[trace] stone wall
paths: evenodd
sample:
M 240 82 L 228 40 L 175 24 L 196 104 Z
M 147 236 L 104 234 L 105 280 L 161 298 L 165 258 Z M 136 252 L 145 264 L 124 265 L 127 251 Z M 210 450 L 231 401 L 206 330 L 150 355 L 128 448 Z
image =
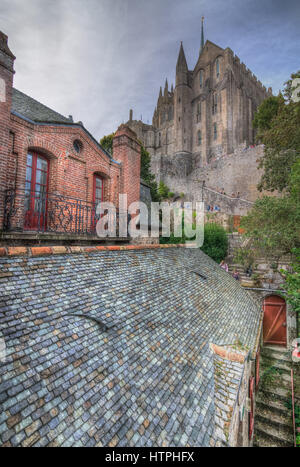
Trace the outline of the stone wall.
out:
M 192 201 L 201 201 L 203 192 L 203 198 L 206 204 L 210 206 L 218 206 L 221 213 L 225 213 L 229 215 L 245 215 L 255 200 L 260 194 L 257 189 L 257 185 L 261 177 L 261 172 L 258 168 L 258 159 L 263 156 L 263 146 L 257 146 L 250 148 L 241 147 L 232 154 L 217 158 L 204 167 L 200 167 L 200 161 L 187 154 L 178 154 L 174 156 L 160 155 L 153 155 L 151 159 L 151 170 L 155 175 L 158 182 L 162 181 L 168 186 L 170 190 L 176 194 L 185 193 L 185 200 Z M 224 195 L 218 193 L 223 190 L 227 193 Z M 204 190 L 202 189 L 203 181 L 205 182 L 205 186 Z
M 253 280 L 253 276 L 250 278 L 243 278 L 243 273 L 240 273 L 241 285 L 245 286 L 251 295 L 261 307 L 263 307 L 264 299 L 271 295 L 280 295 L 280 291 L 284 293 L 282 286 L 284 283 L 284 277 L 278 272 L 282 269 L 289 270 L 292 260 L 290 257 L 286 256 L 277 260 L 270 258 L 256 258 L 253 265 L 253 274 L 257 277 L 257 281 Z M 230 263 L 235 263 L 234 256 L 237 249 L 242 247 L 246 247 L 249 240 L 244 238 L 237 233 L 228 234 L 229 243 L 228 256 L 227 260 L 230 270 L 236 265 L 237 269 L 243 270 L 244 266 L 235 264 L 230 267 Z M 292 343 L 293 339 L 295 339 L 297 335 L 297 328 L 299 334 L 300 324 L 300 318 L 290 305 L 287 304 L 287 342 L 288 348 Z

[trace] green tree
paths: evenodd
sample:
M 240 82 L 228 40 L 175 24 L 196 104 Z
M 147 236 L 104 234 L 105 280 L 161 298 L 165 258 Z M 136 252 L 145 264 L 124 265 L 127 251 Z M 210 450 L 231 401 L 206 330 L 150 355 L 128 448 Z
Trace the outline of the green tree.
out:
M 163 181 L 160 181 L 158 188 L 158 192 L 161 199 L 167 199 L 169 196 L 169 188 L 165 185 Z
M 246 231 L 246 235 L 251 239 L 251 245 L 256 257 L 263 256 L 269 257 L 274 256 L 280 256 L 284 254 L 290 254 L 294 248 L 300 247 L 300 159 L 292 166 L 290 175 L 287 182 L 288 190 L 286 194 L 280 197 L 266 196 L 257 200 L 248 215 L 242 218 L 241 225 Z
M 115 134 L 113 132 L 112 134 L 104 136 L 100 141 L 100 145 L 108 152 L 111 154 L 113 153 L 113 139 Z
M 157 184 L 155 180 L 155 176 L 151 173 L 151 157 L 149 153 L 144 147 L 142 144 L 141 149 L 141 177 L 150 187 L 152 201 L 160 201 L 160 196 L 158 190 Z
M 226 231 L 223 227 L 218 224 L 214 223 L 207 223 L 204 227 L 204 242 L 201 250 L 213 259 L 218 263 L 226 257 L 228 249 L 228 239 Z
M 291 254 L 294 259 L 291 272 L 281 271 L 285 279 L 283 286 L 286 292 L 286 299 L 293 306 L 299 317 L 300 309 L 300 102 L 294 102 L 290 99 L 293 91 L 292 79 L 300 76 L 300 72 L 296 72 L 285 85 L 284 96 L 279 96 L 277 103 L 273 102 L 274 106 L 271 111 L 271 104 L 261 105 L 255 118 L 259 136 L 261 140 L 265 145 L 264 155 L 261 160 L 259 165 L 264 171 L 258 189 L 272 191 L 276 190 L 280 193 L 280 197 L 266 196 L 257 200 L 248 215 L 242 219 L 241 226 L 246 230 L 246 234 L 249 238 L 247 249 L 251 249 L 254 257 L 260 256 L 278 258 L 285 254 Z M 270 111 L 269 115 L 266 110 Z
M 272 96 L 264 100 L 260 106 L 259 106 L 258 110 L 255 114 L 253 122 L 253 127 L 259 131 L 257 138 L 261 138 L 266 130 L 270 129 L 272 119 L 276 116 L 281 102 L 283 101 L 283 97 L 281 94 L 278 96 Z
M 278 97 L 271 97 L 265 100 L 259 107 L 254 119 L 253 125 L 258 130 L 257 137 L 258 141 L 265 145 L 264 154 L 259 163 L 259 168 L 263 168 L 263 174 L 258 187 L 259 191 L 266 190 L 272 192 L 276 190 L 282 192 L 289 188 L 291 169 L 294 164 L 300 157 L 300 102 L 291 102 L 290 97 L 292 88 L 291 79 L 285 85 L 284 95 L 286 96 L 286 101 L 281 93 Z M 292 74 L 292 77 L 300 77 L 300 73 Z
M 281 270 L 281 273 L 285 279 L 285 284 L 281 287 L 285 289 L 285 297 L 287 301 L 293 308 L 298 315 L 298 337 L 300 337 L 300 249 L 294 249 L 293 251 L 295 262 L 291 266 L 291 271 Z

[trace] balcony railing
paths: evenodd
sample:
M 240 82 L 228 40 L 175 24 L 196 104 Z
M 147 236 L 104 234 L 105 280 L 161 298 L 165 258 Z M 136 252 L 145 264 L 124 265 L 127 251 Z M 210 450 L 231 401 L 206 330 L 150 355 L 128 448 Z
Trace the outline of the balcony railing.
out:
M 96 204 L 79 199 L 51 193 L 45 193 L 11 189 L 5 191 L 4 200 L 4 215 L 3 230 L 7 232 L 15 231 L 24 232 L 24 231 L 41 233 L 44 232 L 51 232 L 61 234 L 90 235 L 93 236 L 97 235 L 96 230 L 97 223 L 100 218 L 96 211 L 97 206 Z M 119 213 L 116 213 L 118 219 Z

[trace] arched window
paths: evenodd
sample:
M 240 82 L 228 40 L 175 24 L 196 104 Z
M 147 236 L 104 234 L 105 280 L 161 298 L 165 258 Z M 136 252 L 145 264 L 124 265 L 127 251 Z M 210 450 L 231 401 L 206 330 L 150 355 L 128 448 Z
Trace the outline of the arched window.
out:
M 94 202 L 96 206 L 103 201 L 103 178 L 96 174 L 94 174 L 94 187 L 93 202 Z
M 199 122 L 201 121 L 201 102 L 200 100 L 197 104 L 197 115 L 196 119 L 198 123 Z
M 216 140 L 218 135 L 217 132 L 217 123 L 214 123 L 214 140 Z
M 47 226 L 47 216 L 48 194 L 49 166 L 49 161 L 43 156 L 34 152 L 27 153 L 25 192 L 25 215 L 24 230 L 45 230 Z
M 203 74 L 204 76 L 203 70 L 200 70 L 199 74 L 199 78 L 200 88 L 204 87 L 203 86 Z
M 198 144 L 199 147 L 202 143 L 202 135 L 200 129 L 197 134 Z
M 218 96 L 217 94 L 213 94 L 212 99 L 212 113 L 213 115 L 217 113 L 218 107 Z
M 216 77 L 219 78 L 220 74 L 220 61 L 218 57 L 216 60 Z

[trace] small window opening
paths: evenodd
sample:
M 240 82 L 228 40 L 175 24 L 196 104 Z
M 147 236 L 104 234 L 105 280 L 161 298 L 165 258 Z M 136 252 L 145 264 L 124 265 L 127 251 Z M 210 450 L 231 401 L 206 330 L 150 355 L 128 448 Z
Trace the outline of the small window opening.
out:
M 83 146 L 80 140 L 76 139 L 73 143 L 74 150 L 75 150 L 77 154 L 78 152 L 78 154 L 82 152 Z

